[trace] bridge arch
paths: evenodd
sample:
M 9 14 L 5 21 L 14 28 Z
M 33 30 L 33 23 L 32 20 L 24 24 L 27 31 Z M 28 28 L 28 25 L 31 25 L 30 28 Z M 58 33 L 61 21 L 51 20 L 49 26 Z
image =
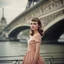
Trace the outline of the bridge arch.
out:
M 58 40 L 60 37 L 64 32 L 64 15 L 62 16 L 61 16 L 57 18 L 46 26 L 44 29 L 45 33 L 44 31 L 44 35 L 42 39 L 45 41 L 43 42 L 49 43 L 47 42 L 52 43 L 59 43 Z
M 44 30 L 45 31 L 51 27 L 53 25 L 59 21 L 63 19 L 64 19 L 64 15 L 61 16 L 57 17 L 55 17 L 57 18 L 52 21 L 47 25 L 43 28 Z
M 28 26 L 19 26 L 17 27 L 16 27 L 10 31 L 8 36 L 10 37 L 8 38 L 17 38 L 17 36 L 21 31 L 31 28 Z
M 54 18 L 54 21 L 53 21 L 47 25 L 44 29 L 44 35 L 42 39 L 45 43 L 61 43 L 59 42 L 58 41 L 58 40 L 63 33 L 64 33 L 64 15 L 59 17 L 58 16 L 55 20 Z

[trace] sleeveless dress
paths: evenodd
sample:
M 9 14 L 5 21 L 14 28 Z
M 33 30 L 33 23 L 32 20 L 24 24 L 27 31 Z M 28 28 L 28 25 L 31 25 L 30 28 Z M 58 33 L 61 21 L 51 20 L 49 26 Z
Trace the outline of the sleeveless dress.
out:
M 38 43 L 41 43 L 41 36 L 40 35 L 37 35 L 33 36 L 33 37 L 29 39 L 27 43 L 28 43 L 28 48 L 26 53 L 22 62 L 22 64 L 33 64 L 35 52 L 36 52 L 36 41 L 38 41 Z M 41 56 L 40 55 L 39 53 L 38 59 L 36 64 L 44 64 L 44 62 Z

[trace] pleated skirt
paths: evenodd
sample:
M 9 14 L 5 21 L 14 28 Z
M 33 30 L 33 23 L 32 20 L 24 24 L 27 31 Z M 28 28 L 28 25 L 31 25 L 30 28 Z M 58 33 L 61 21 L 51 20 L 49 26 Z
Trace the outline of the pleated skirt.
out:
M 27 51 L 22 62 L 22 64 L 33 64 L 35 52 L 31 51 Z M 39 54 L 38 59 L 36 64 L 44 64 L 44 61 L 40 55 Z

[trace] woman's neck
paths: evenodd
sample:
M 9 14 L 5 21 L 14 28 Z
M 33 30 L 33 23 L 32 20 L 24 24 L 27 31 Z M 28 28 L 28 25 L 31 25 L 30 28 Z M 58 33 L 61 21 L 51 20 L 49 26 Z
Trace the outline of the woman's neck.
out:
M 36 30 L 35 29 L 34 34 L 37 34 L 39 32 Z

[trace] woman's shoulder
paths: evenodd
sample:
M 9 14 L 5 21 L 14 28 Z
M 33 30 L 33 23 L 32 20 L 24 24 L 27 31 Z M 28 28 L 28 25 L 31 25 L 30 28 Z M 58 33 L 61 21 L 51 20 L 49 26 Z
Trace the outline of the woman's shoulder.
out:
M 40 34 L 36 34 L 34 38 L 36 43 L 37 41 L 38 43 L 41 42 L 41 35 Z
M 30 35 L 30 38 L 33 38 L 40 39 L 42 36 L 38 33 L 33 36 Z
M 41 36 L 38 32 L 35 36 L 35 37 L 39 37 L 40 39 Z
M 35 35 L 34 38 L 38 40 L 41 40 L 42 37 L 39 33 Z

